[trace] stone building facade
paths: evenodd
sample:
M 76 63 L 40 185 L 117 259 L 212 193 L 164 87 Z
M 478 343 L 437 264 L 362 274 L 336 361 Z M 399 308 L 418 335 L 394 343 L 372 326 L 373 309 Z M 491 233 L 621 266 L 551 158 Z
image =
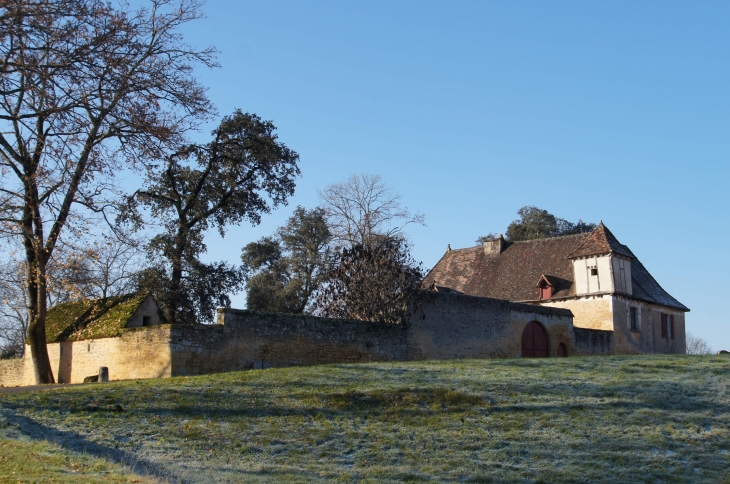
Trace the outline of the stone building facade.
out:
M 509 243 L 501 237 L 485 242 L 481 246 L 448 251 L 425 278 L 424 286 L 435 291 L 450 291 L 481 297 L 491 297 L 541 306 L 568 309 L 574 315 L 574 328 L 612 332 L 612 354 L 658 353 L 685 353 L 685 314 L 690 310 L 666 292 L 651 275 L 628 247 L 620 243 L 602 222 L 593 232 L 559 237 Z

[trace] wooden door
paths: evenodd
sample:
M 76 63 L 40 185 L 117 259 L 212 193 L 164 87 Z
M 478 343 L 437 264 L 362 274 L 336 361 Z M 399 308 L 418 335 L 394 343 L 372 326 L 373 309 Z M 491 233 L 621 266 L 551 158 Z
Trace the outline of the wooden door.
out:
M 557 355 L 559 357 L 566 357 L 567 355 L 567 351 L 566 347 L 564 343 L 560 343 L 558 346 Z
M 534 321 L 527 324 L 522 335 L 522 357 L 548 357 L 548 343 L 547 334 L 542 325 Z

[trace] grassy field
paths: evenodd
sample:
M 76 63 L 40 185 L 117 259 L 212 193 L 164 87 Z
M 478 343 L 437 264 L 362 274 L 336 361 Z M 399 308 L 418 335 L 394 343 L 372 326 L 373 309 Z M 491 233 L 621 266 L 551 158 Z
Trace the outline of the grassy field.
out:
M 592 358 L 488 360 L 343 365 L 261 370 L 206 376 L 100 384 L 33 393 L 0 395 L 0 425 L 7 439 L 25 439 L 63 448 L 67 459 L 94 456 L 164 482 L 377 482 L 400 481 L 425 482 L 730 482 L 730 358 L 721 356 L 633 356 Z M 11 469 L 0 459 L 0 476 Z M 17 475 L 7 482 L 34 478 Z
M 155 481 L 131 473 L 122 466 L 113 464 L 101 458 L 69 451 L 57 445 L 40 440 L 31 442 L 26 439 L 16 439 L 0 438 L 0 483 L 36 482 L 41 483 L 53 482 L 70 484 L 79 482 L 94 483 L 150 483 Z

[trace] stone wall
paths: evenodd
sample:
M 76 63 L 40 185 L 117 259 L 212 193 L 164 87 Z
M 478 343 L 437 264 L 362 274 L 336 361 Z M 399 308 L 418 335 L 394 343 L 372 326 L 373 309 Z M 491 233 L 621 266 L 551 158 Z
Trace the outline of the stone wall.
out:
M 614 327 L 612 300 L 612 296 L 608 295 L 592 295 L 580 297 L 576 299 L 560 300 L 551 300 L 541 301 L 539 304 L 544 307 L 564 308 L 570 310 L 574 316 L 573 323 L 574 327 L 607 331 L 613 331 Z
M 24 377 L 25 371 L 25 358 L 14 358 L 12 359 L 4 359 L 0 360 L 0 386 L 8 387 L 26 385 Z
M 613 339 L 614 333 L 610 331 L 595 330 L 575 327 L 573 330 L 574 338 L 574 355 L 578 356 L 595 355 L 608 355 L 612 354 L 613 348 Z
M 69 341 L 47 344 L 48 352 L 55 378 L 58 383 L 80 383 L 88 376 L 97 375 L 101 366 L 109 367 L 109 380 L 139 379 L 165 377 L 171 377 L 170 325 L 129 330 L 120 337 L 78 341 Z M 32 385 L 36 383 L 30 356 L 30 347 L 26 345 L 24 359 L 0 361 L 0 385 L 7 386 Z M 13 368 L 6 368 L 6 361 L 13 361 Z
M 300 315 L 260 313 L 256 311 L 229 309 L 219 309 L 218 324 L 210 326 L 184 326 L 174 327 L 171 334 L 172 375 L 190 375 L 240 370 L 250 368 L 260 368 L 337 363 L 401 360 L 407 359 L 406 330 L 405 326 L 322 318 Z
M 519 357 L 521 353 L 521 339 L 524 328 L 531 321 L 538 321 L 547 330 L 549 351 L 552 356 L 556 355 L 558 345 L 563 342 L 570 351 L 572 338 L 572 315 L 569 310 L 508 302 L 503 300 L 445 293 L 428 293 L 416 304 L 409 326 L 409 359 L 443 359 L 464 358 Z
M 513 303 L 500 300 L 459 295 L 434 293 L 424 296 L 412 309 L 414 313 L 407 324 L 395 325 L 331 319 L 308 316 L 264 313 L 246 310 L 219 309 L 217 325 L 207 326 L 174 327 L 171 333 L 172 375 L 190 375 L 247 369 L 301 365 L 379 361 L 499 357 L 516 357 L 521 355 L 521 334 L 529 321 L 538 321 L 548 330 L 551 356 L 557 354 L 557 347 L 562 341 L 572 352 L 572 315 L 568 310 Z

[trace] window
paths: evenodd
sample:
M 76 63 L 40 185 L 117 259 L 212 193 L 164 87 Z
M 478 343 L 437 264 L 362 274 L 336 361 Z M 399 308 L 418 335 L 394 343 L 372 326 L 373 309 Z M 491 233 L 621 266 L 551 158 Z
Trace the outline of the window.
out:
M 630 293 L 629 286 L 627 283 L 627 279 L 626 275 L 628 262 L 622 259 L 617 258 L 618 273 L 616 275 L 616 289 L 621 292 Z
M 670 315 L 663 313 L 661 315 L 661 328 L 662 338 L 670 339 L 675 340 L 674 321 L 673 315 Z
M 595 267 L 591 267 L 590 270 L 590 275 L 593 276 L 597 276 L 598 274 L 597 268 Z
M 151 317 L 149 316 L 143 316 L 143 326 L 151 326 Z
M 638 313 L 638 308 L 634 307 L 630 307 L 630 313 L 629 311 L 630 321 L 630 330 L 636 332 L 640 331 L 639 330 Z

